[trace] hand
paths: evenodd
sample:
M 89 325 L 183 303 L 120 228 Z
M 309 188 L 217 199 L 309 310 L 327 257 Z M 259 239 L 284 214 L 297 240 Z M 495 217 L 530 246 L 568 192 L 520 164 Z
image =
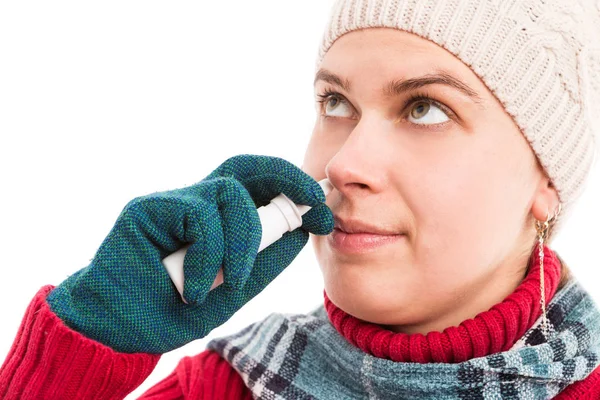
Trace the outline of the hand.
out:
M 185 188 L 138 197 L 127 204 L 89 265 L 67 278 L 49 294 L 47 301 L 53 311 L 71 328 L 120 352 L 165 353 L 202 337 L 226 321 L 247 302 L 259 293 L 291 263 L 308 241 L 309 234 L 326 235 L 333 230 L 332 212 L 326 205 L 323 191 L 315 180 L 292 164 L 280 158 L 254 155 L 241 155 L 230 158 L 199 183 Z M 267 204 L 281 192 L 297 204 L 314 207 L 302 217 L 302 227 L 286 234 L 279 240 L 257 254 L 262 232 L 257 208 Z M 184 261 L 184 296 L 189 304 L 183 302 L 162 264 L 162 259 L 190 242 Z M 221 266 L 223 270 L 224 283 L 212 291 L 210 289 Z

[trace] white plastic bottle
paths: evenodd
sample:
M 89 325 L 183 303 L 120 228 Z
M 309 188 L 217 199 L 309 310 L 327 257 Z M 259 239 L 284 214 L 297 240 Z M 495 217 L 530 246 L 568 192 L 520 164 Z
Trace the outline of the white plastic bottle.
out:
M 257 209 L 260 218 L 262 229 L 262 236 L 258 251 L 261 251 L 282 237 L 284 233 L 292 231 L 303 225 L 301 216 L 310 210 L 311 206 L 301 205 L 297 205 L 290 200 L 287 196 L 281 194 L 276 197 L 267 205 Z M 189 246 L 188 245 L 168 256 L 163 259 L 163 264 L 181 296 L 182 300 L 187 304 L 187 301 L 183 298 L 184 278 L 183 264 L 185 255 Z M 333 187 L 328 179 L 324 179 L 318 182 L 327 197 Z M 221 268 L 212 286 L 211 290 L 223 283 L 223 273 Z

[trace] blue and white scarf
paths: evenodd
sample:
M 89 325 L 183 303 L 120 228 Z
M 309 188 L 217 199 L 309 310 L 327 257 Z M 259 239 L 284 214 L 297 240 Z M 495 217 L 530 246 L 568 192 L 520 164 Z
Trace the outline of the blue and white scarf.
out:
M 427 363 L 397 362 L 372 356 L 349 343 L 331 324 L 323 305 L 306 315 L 273 314 L 233 335 L 212 340 L 207 347 L 218 352 L 241 376 L 256 399 L 321 399 L 325 400 L 348 399 L 551 399 L 572 383 L 585 379 L 600 363 L 600 311 L 589 294 L 573 277 L 553 298 L 546 310 L 552 334 L 547 342 L 541 332 L 541 316 L 536 322 L 512 348 L 506 351 L 457 363 Z

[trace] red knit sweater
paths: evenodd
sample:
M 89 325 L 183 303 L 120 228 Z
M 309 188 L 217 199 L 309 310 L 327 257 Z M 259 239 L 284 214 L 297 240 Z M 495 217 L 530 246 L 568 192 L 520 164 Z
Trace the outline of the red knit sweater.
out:
M 50 309 L 45 299 L 54 286 L 48 285 L 40 289 L 28 307 L 12 347 L 0 371 L 0 399 L 122 399 L 142 383 L 150 374 L 161 356 L 141 353 L 131 354 L 119 353 L 68 328 Z M 487 311 L 442 332 L 431 332 L 426 335 L 394 333 L 372 324 L 356 319 L 334 305 L 325 294 L 325 304 L 329 317 L 336 329 L 352 343 L 372 355 L 399 361 L 423 362 L 458 362 L 508 349 L 532 325 L 539 315 L 539 264 L 534 262 L 529 273 L 513 294 Z M 145 400 L 190 399 L 252 399 L 251 395 L 238 374 L 216 352 L 205 351 L 193 357 L 184 357 L 172 373 L 141 396 Z M 571 385 L 554 399 L 600 399 L 600 367 L 585 380 Z M 545 270 L 546 299 L 548 303 L 556 291 L 560 275 L 560 265 L 554 253 L 546 247 Z

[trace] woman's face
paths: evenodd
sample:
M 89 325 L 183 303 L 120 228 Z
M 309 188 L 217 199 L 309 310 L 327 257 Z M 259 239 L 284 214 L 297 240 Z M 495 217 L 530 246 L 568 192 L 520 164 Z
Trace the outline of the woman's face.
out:
M 512 293 L 523 278 L 535 235 L 532 215 L 544 220 L 551 203 L 547 181 L 524 136 L 494 96 L 470 69 L 446 50 L 427 40 L 399 30 L 379 28 L 351 32 L 338 39 L 326 54 L 315 82 L 318 115 L 302 168 L 318 181 L 327 177 L 335 187 L 326 200 L 336 219 L 350 231 L 352 222 L 367 226 L 366 231 L 379 230 L 397 235 L 377 246 L 362 248 L 350 245 L 356 235 L 344 237 L 337 232 L 327 236 L 312 236 L 313 245 L 323 274 L 326 292 L 335 305 L 358 318 L 387 326 L 396 332 L 424 333 L 453 326 L 486 310 Z

